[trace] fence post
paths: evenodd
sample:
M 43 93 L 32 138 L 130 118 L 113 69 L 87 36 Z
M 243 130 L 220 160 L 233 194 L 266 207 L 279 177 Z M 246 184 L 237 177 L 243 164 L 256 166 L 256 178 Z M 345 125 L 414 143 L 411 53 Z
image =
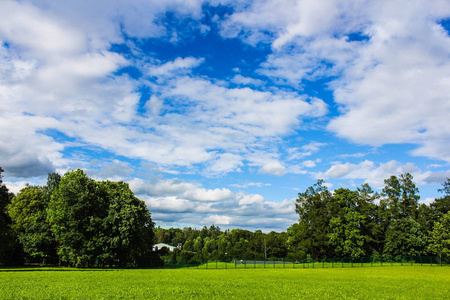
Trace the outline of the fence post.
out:
M 273 268 L 275 268 L 275 259 L 273 262 Z
M 256 267 L 256 259 L 254 259 L 254 270 Z

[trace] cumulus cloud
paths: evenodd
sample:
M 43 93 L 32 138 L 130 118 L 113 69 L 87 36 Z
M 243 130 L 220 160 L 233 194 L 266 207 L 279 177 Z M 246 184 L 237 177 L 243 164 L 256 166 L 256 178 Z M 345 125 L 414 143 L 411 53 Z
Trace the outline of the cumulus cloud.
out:
M 367 160 L 366 160 L 358 164 L 336 162 L 326 172 L 317 172 L 313 173 L 316 178 L 326 179 L 331 178 L 354 179 L 360 179 L 373 186 L 379 189 L 384 187 L 384 180 L 393 175 L 397 176 L 401 174 L 408 173 L 412 174 L 415 182 L 419 185 L 433 183 L 439 183 L 443 182 L 442 177 L 443 174 L 439 175 L 428 171 L 424 172 L 422 170 L 412 163 L 403 164 L 394 160 L 384 163 L 377 163 Z
M 261 195 L 242 192 L 233 192 L 228 189 L 206 189 L 201 186 L 178 179 L 169 179 L 157 178 L 150 180 L 134 179 L 129 180 L 130 187 L 138 197 L 146 202 L 152 214 L 153 219 L 160 226 L 192 226 L 196 224 L 212 224 L 253 229 L 275 230 L 279 231 L 284 230 L 297 219 L 295 212 L 294 199 L 277 202 L 268 201 Z
M 148 62 L 139 58 L 134 61 L 110 50 L 110 43 L 120 42 L 123 37 L 114 18 L 123 13 L 123 31 L 138 37 L 143 33 L 130 16 L 134 14 L 132 7 L 144 10 L 151 7 L 142 1 L 135 1 L 120 12 L 121 5 L 112 2 L 107 11 L 97 21 L 89 14 L 84 21 L 80 19 L 83 14 L 79 5 L 66 3 L 59 5 L 48 2 L 44 8 L 37 4 L 7 1 L 0 26 L 0 39 L 6 42 L 1 45 L 2 60 L 0 90 L 0 95 L 11 103 L 0 103 L 4 116 L 21 116 L 27 124 L 33 116 L 46 116 L 48 122 L 39 128 L 28 127 L 28 137 L 43 139 L 49 145 L 39 150 L 40 157 L 35 158 L 33 164 L 40 162 L 44 171 L 48 171 L 51 162 L 58 169 L 67 168 L 67 160 L 60 159 L 66 147 L 64 143 L 58 143 L 36 131 L 57 130 L 67 137 L 111 152 L 115 154 L 144 160 L 166 166 L 189 166 L 206 163 L 204 174 L 225 174 L 229 172 L 238 172 L 255 147 L 266 147 L 281 135 L 288 134 L 301 125 L 302 118 L 325 115 L 328 106 L 321 100 L 283 91 L 271 92 L 260 91 L 249 88 L 228 88 L 219 82 L 189 75 L 192 69 L 205 62 L 204 58 L 179 57 L 160 64 L 154 58 Z M 183 15 L 201 16 L 201 3 L 196 1 L 185 5 L 174 1 L 163 4 L 152 3 L 152 12 L 147 18 L 150 22 L 141 25 L 149 30 L 148 36 L 161 36 L 159 25 L 153 23 L 158 12 L 170 8 Z M 136 81 L 126 75 L 114 75 L 117 70 L 133 63 L 142 68 L 145 77 L 143 82 Z M 148 114 L 144 115 L 138 113 L 141 95 L 137 91 L 141 84 L 147 85 L 153 93 L 144 106 Z M 5 131 L 5 140 L 13 139 L 13 132 Z M 28 142 L 25 137 L 16 143 L 21 147 Z M 249 79 L 242 76 L 235 79 L 249 83 Z M 11 144 L 4 152 L 10 153 L 14 152 Z M 87 24 L 92 25 L 92 31 L 86 31 Z M 93 12 L 101 6 L 93 5 Z M 217 149 L 221 149 L 222 154 L 217 154 Z M 36 35 L 40 38 L 26 38 Z M 254 86 L 257 81 L 250 81 Z
M 270 174 L 280 176 L 284 175 L 286 173 L 286 169 L 281 163 L 277 162 L 266 163 L 262 168 L 259 169 L 259 173 L 266 174 Z
M 112 180 L 117 181 L 134 173 L 134 170 L 130 164 L 125 162 L 115 159 L 111 161 L 104 162 L 90 161 L 94 168 L 88 169 L 87 172 L 88 175 L 101 180 Z
M 233 196 L 233 194 L 230 190 L 226 189 L 222 188 L 224 189 L 216 189 L 212 190 L 200 189 L 186 191 L 183 195 L 185 198 L 190 200 L 197 201 L 221 201 L 229 198 Z
M 412 5 L 404 1 L 325 1 L 293 0 L 281 5 L 276 1 L 269 0 L 240 7 L 222 23 L 222 34 L 226 37 L 239 37 L 251 44 L 270 43 L 274 51 L 261 66 L 260 73 L 278 80 L 300 87 L 305 80 L 314 80 L 320 78 L 330 78 L 330 86 L 334 92 L 334 100 L 341 106 L 341 113 L 329 122 L 328 129 L 343 137 L 355 142 L 377 146 L 390 143 L 412 143 L 418 146 L 411 154 L 450 161 L 450 154 L 448 144 L 450 128 L 447 120 L 450 110 L 448 99 L 449 90 L 450 66 L 448 59 L 450 52 L 450 36 L 439 21 L 450 18 L 450 5 L 448 1 L 417 1 Z

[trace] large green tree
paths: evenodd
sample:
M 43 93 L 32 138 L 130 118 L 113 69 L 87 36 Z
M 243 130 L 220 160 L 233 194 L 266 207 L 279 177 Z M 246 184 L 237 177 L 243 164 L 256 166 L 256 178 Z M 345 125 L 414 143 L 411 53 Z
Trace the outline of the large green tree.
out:
M 314 185 L 306 189 L 304 193 L 299 193 L 296 201 L 295 208 L 296 212 L 299 216 L 299 222 L 301 230 L 296 232 L 300 235 L 299 239 L 303 239 L 301 245 L 305 252 L 313 256 L 314 258 L 325 257 L 329 254 L 328 234 L 330 230 L 329 224 L 331 217 L 330 211 L 328 210 L 332 195 L 324 184 L 324 180 L 319 180 Z
M 95 262 L 96 258 L 102 253 L 102 246 L 99 242 L 102 238 L 101 228 L 103 219 L 107 216 L 107 204 L 106 191 L 99 188 L 95 181 L 87 177 L 82 170 L 76 170 L 65 174 L 61 179 L 59 186 L 52 195 L 48 212 L 48 219 L 54 234 L 58 243 L 58 253 L 63 261 L 73 265 L 82 266 L 87 263 L 91 265 Z
M 399 179 L 395 176 L 391 176 L 390 178 L 385 180 L 385 186 L 383 189 L 383 194 L 387 197 L 390 214 L 391 221 L 394 221 L 400 218 L 407 217 L 416 217 L 416 212 L 418 205 L 418 201 L 420 198 L 418 189 L 413 181 L 413 177 L 410 173 L 400 174 Z
M 106 181 L 97 183 L 100 190 L 106 191 L 106 215 L 102 221 L 101 228 L 101 238 L 98 243 L 102 245 L 102 250 L 99 259 L 106 260 L 118 259 L 120 264 L 124 266 L 131 261 L 135 265 L 142 257 L 150 254 L 154 237 L 153 232 L 154 223 L 152 222 L 151 215 L 147 208 L 145 203 L 134 196 L 127 183 Z
M 130 262 L 140 262 L 143 256 L 148 255 L 152 245 L 154 224 L 151 220 L 151 216 L 145 205 L 141 200 L 137 199 L 125 183 L 97 182 L 86 176 L 82 170 L 78 170 L 67 173 L 62 177 L 58 187 L 52 195 L 48 211 L 48 219 L 58 244 L 58 253 L 63 261 L 73 265 L 80 266 L 91 265 L 98 260 L 102 264 L 110 263 L 117 259 L 122 266 Z
M 384 239 L 384 227 L 382 223 L 381 225 L 378 207 L 375 202 L 379 200 L 380 196 L 379 194 L 373 191 L 369 184 L 365 183 L 361 187 L 357 188 L 358 195 L 356 209 L 359 214 L 364 217 L 364 222 L 360 223 L 361 234 L 364 236 L 365 240 L 363 248 L 365 255 L 372 255 L 377 252 L 380 253 Z
M 9 191 L 7 187 L 3 183 L 3 175 L 2 174 L 4 171 L 0 166 L 0 264 L 7 265 L 11 265 L 19 263 L 21 259 L 21 250 L 15 233 L 12 228 L 12 221 L 7 211 L 9 205 L 13 196 Z
M 358 191 L 351 191 L 348 189 L 340 188 L 333 193 L 331 204 L 332 202 L 332 216 L 330 220 L 330 232 L 328 235 L 330 245 L 334 250 L 334 254 L 339 257 L 344 257 L 348 256 L 355 257 L 359 257 L 365 254 L 364 245 L 367 239 L 364 235 L 362 229 L 365 223 L 365 216 L 357 210 L 359 195 Z
M 445 257 L 450 257 L 450 211 L 444 215 L 441 221 L 435 222 L 433 229 L 430 236 L 430 240 L 428 250 L 432 253 L 439 256 L 440 258 Z
M 49 199 L 44 188 L 37 186 L 26 186 L 13 199 L 8 211 L 13 223 L 13 229 L 17 232 L 19 239 L 24 251 L 28 256 L 31 261 L 44 262 L 51 262 L 56 256 L 56 242 L 53 234 L 47 221 L 47 211 Z

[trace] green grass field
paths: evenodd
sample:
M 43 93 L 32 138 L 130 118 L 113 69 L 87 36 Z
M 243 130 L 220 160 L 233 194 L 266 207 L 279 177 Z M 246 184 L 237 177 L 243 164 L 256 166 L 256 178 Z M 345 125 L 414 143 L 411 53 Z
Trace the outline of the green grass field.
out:
M 450 267 L 446 266 L 392 266 L 388 267 L 367 268 L 281 269 L 240 269 L 198 270 L 194 269 L 154 270 L 91 270 L 57 269 L 0 269 L 0 299 L 202 299 L 357 299 L 450 299 Z

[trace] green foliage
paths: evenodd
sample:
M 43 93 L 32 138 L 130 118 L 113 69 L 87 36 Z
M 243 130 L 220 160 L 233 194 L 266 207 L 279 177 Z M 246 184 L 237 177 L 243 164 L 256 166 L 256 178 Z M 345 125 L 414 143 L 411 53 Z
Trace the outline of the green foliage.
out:
M 102 246 L 102 253 L 99 258 L 106 261 L 117 258 L 122 265 L 126 265 L 129 261 L 133 261 L 151 249 L 153 238 L 153 223 L 149 212 L 144 202 L 135 197 L 133 193 L 129 188 L 128 184 L 121 182 L 107 182 L 98 183 L 101 189 L 106 190 L 106 197 L 108 204 L 106 217 L 102 221 L 101 230 L 102 228 L 102 239 L 99 241 Z
M 447 178 L 446 182 L 442 183 L 443 188 L 437 191 L 442 192 L 446 195 L 444 197 L 438 198 L 432 203 L 430 204 L 430 208 L 431 212 L 430 215 L 433 222 L 438 221 L 444 217 L 449 211 L 450 213 L 450 178 Z
M 395 221 L 387 231 L 386 238 L 386 244 L 384 254 L 390 256 L 419 256 L 423 254 L 426 243 L 426 238 L 424 234 L 421 230 L 420 226 L 417 222 L 410 218 L 403 218 Z
M 186 259 L 206 260 L 211 259 L 265 259 L 282 258 L 303 259 L 309 257 L 313 259 L 332 257 L 357 257 L 377 255 L 400 256 L 433 253 L 446 256 L 448 247 L 446 235 L 448 223 L 444 217 L 450 206 L 450 178 L 444 183 L 442 191 L 447 194 L 430 205 L 418 205 L 418 191 L 409 173 L 391 177 L 385 181 L 382 198 L 366 184 L 354 191 L 342 188 L 335 190 L 333 195 L 321 180 L 298 195 L 295 206 L 300 221 L 287 228 L 287 232 L 276 232 L 264 233 L 260 230 L 254 231 L 235 229 L 222 231 L 216 225 L 206 226 L 199 230 L 190 227 L 162 229 L 154 227 L 150 214 L 144 202 L 136 198 L 126 183 L 105 181 L 99 182 L 91 179 L 80 170 L 69 172 L 62 177 L 55 173 L 49 174 L 46 187 L 28 186 L 13 198 L 1 181 L 1 171 L 0 167 L 0 236 L 5 243 L 0 243 L 0 263 L 12 262 L 13 253 L 21 255 L 23 249 L 30 261 L 48 260 L 59 255 L 60 261 L 70 266 L 147 265 L 159 265 L 163 261 L 156 259 L 159 253 L 165 260 Z M 153 240 L 157 243 L 166 243 L 176 247 L 182 245 L 182 250 L 151 252 Z
M 30 257 L 31 261 L 48 262 L 56 258 L 56 243 L 55 238 L 50 229 L 47 219 L 47 210 L 50 197 L 48 194 L 49 190 L 36 186 L 27 186 L 19 192 L 17 196 L 13 198 L 8 211 L 13 223 L 13 228 L 18 235 L 19 240 L 23 247 L 24 252 Z
M 331 231 L 328 235 L 330 244 L 334 249 L 336 257 L 344 257 L 348 256 L 355 257 L 359 257 L 365 254 L 364 249 L 365 237 L 362 232 L 362 228 L 366 217 L 356 210 L 359 194 L 357 192 L 342 188 L 335 191 L 332 202 L 334 205 L 335 214 L 330 221 L 330 225 Z
M 418 205 L 418 201 L 420 198 L 418 189 L 413 182 L 413 178 L 411 174 L 406 173 L 397 178 L 396 176 L 392 176 L 388 179 L 385 180 L 385 186 L 383 190 L 384 195 L 388 198 L 388 205 L 390 213 L 391 221 L 394 221 L 400 218 L 405 217 L 415 217 L 415 213 Z
M 428 245 L 428 250 L 432 253 L 441 257 L 450 257 L 450 212 L 448 212 L 443 218 L 441 222 L 435 222 L 433 229 L 431 233 L 429 247 Z
M 20 246 L 17 239 L 17 236 L 12 228 L 12 221 L 7 211 L 8 206 L 9 206 L 14 195 L 9 193 L 9 191 L 3 183 L 3 174 L 4 170 L 0 166 L 0 265 L 13 265 L 18 263 L 22 260 Z
M 149 255 L 153 238 L 153 223 L 145 204 L 134 196 L 128 185 L 122 182 L 97 182 L 87 177 L 80 169 L 65 174 L 52 195 L 48 211 L 48 220 L 58 243 L 58 253 L 63 261 L 76 266 L 91 266 L 97 261 L 101 264 L 112 264 L 116 258 L 123 267 L 130 262 L 136 263 L 140 256 Z
M 331 194 L 326 187 L 323 180 L 319 180 L 311 187 L 307 188 L 305 192 L 299 193 L 295 203 L 296 212 L 299 216 L 299 222 L 304 228 L 301 239 L 303 240 L 302 245 L 307 253 L 309 253 L 315 257 L 325 257 L 329 251 L 328 242 L 328 235 L 330 231 L 329 223 L 332 216 L 329 209 L 329 204 L 332 198 Z

